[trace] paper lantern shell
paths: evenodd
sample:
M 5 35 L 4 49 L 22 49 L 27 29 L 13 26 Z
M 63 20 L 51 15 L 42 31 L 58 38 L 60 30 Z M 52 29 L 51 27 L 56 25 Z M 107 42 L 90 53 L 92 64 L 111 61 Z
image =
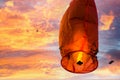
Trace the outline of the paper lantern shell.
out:
M 63 16 L 61 22 L 60 26 L 59 39 L 60 52 L 62 57 L 61 64 L 63 68 L 71 72 L 76 73 L 87 73 L 93 71 L 97 68 L 98 64 L 98 63 L 96 55 L 98 51 L 98 19 L 97 12 L 94 0 L 73 0 Z

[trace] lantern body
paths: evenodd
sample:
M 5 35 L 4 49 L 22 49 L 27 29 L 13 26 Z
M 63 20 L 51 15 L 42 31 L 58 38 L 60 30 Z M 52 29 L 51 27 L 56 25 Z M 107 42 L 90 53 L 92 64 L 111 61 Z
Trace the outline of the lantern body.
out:
M 94 0 L 73 0 L 70 4 L 70 5 L 63 16 L 61 22 L 60 26 L 59 39 L 60 52 L 62 57 L 61 64 L 63 68 L 71 72 L 76 73 L 87 73 L 92 71 L 96 69 L 98 65 L 98 63 L 96 55 L 98 51 L 98 19 L 97 12 Z

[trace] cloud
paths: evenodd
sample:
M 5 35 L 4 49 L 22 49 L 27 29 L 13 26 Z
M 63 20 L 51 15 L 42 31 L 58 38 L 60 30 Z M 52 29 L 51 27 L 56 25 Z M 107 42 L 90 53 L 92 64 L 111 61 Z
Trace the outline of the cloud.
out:
M 0 58 L 7 58 L 20 57 L 28 57 L 34 55 L 43 53 L 43 51 L 39 52 L 41 51 L 29 51 L 21 50 L 17 51 L 9 50 L 1 50 L 0 53 Z
M 1 58 L 0 59 L 0 76 L 4 78 L 9 78 L 7 77 L 11 78 L 10 77 L 14 78 L 15 75 L 16 77 L 20 78 L 24 76 L 26 76 L 26 77 L 31 75 L 30 79 L 31 78 L 34 77 L 36 75 L 37 77 L 40 76 L 44 78 L 44 77 L 50 75 L 48 76 L 52 76 L 57 75 L 56 70 L 57 68 L 60 71 L 58 68 L 60 67 L 59 61 L 60 63 L 58 56 L 57 56 L 55 51 L 42 51 L 44 50 L 40 51 L 25 51 L 21 50 L 17 51 L 4 50 L 6 51 L 1 51 L 0 54 Z M 22 75 L 23 74 L 25 75 Z M 38 74 L 40 75 L 37 75 Z M 42 76 L 43 75 L 45 76 Z
M 14 5 L 13 1 L 8 1 L 4 4 L 8 7 L 13 7 Z
M 120 20 L 119 22 L 120 19 L 119 18 L 120 16 L 116 15 L 115 19 L 112 25 L 115 29 L 111 31 L 112 35 L 113 36 L 109 37 L 115 41 L 118 41 L 119 44 L 120 39 L 119 34 L 120 36 L 120 31 L 119 33 L 120 29 L 119 27 L 120 27 L 119 23 L 120 25 Z
M 102 24 L 100 27 L 100 30 L 110 30 L 111 26 L 112 22 L 113 24 L 114 17 L 113 12 L 110 12 L 107 16 L 106 14 L 101 16 L 100 21 Z
M 53 68 L 55 69 L 47 68 L 37 69 L 33 68 L 35 69 L 28 69 L 21 71 L 20 71 L 13 75 L 5 77 L 6 78 L 2 77 L 1 79 L 10 79 L 8 80 L 13 79 L 14 80 L 15 79 L 20 80 L 18 79 L 22 80 L 24 79 L 33 80 L 31 79 L 36 80 L 41 80 L 39 79 L 46 80 L 52 80 L 54 78 L 56 80 L 62 80 L 66 78 L 74 76 L 73 75 L 73 74 L 66 72 L 62 71 L 62 68 Z
M 104 64 L 104 67 L 102 67 L 96 70 L 94 73 L 95 74 L 99 76 L 103 76 L 109 78 L 107 79 L 112 79 L 112 76 L 115 80 L 117 78 L 116 75 L 117 77 L 120 73 L 119 67 L 120 69 L 119 65 L 120 67 L 120 62 L 116 60 L 114 60 L 115 62 L 111 64 L 108 64 L 108 62 L 105 66 Z M 110 60 L 110 59 L 109 58 L 109 60 Z M 110 78 L 110 76 L 111 76 L 111 77 Z
M 100 77 L 100 76 L 104 76 L 104 80 L 105 78 L 109 79 L 113 79 L 111 78 L 115 79 L 118 77 L 115 77 L 119 75 L 117 74 L 120 74 L 120 69 L 119 71 L 120 65 L 120 56 L 119 52 L 120 54 L 120 50 L 114 49 L 109 49 L 109 50 L 103 53 L 102 51 L 102 53 L 100 52 L 98 56 L 99 64 L 99 68 L 93 73 L 96 75 Z M 108 63 L 112 60 L 115 61 L 111 64 Z M 113 77 L 110 77 L 111 76 Z
M 108 51 L 106 55 L 108 57 L 109 55 L 109 59 L 114 59 L 116 61 L 120 61 L 120 50 L 114 49 L 112 49 Z
M 22 57 L 28 57 L 38 55 L 43 55 L 47 54 L 45 55 L 50 56 L 52 54 L 56 54 L 57 50 L 53 50 L 52 48 L 52 50 L 48 49 L 48 50 L 44 48 L 45 49 L 37 50 L 13 50 L 7 49 L 9 50 L 5 49 L 7 50 L 0 50 L 0 57 L 1 59 L 8 58 L 15 58 L 19 57 L 17 58 Z M 50 47 L 51 47 L 51 46 L 50 45 Z
M 50 44 L 54 44 L 54 42 L 57 42 L 57 38 L 59 25 L 59 19 L 62 15 L 60 14 L 63 14 L 68 2 L 65 0 L 64 2 L 58 0 L 54 2 L 53 1 L 39 0 L 15 0 L 9 1 L 11 0 L 6 0 L 5 2 L 4 0 L 4 5 L 0 10 L 1 17 L 0 22 L 0 33 L 1 31 L 0 37 L 2 37 L 0 40 L 0 76 L 3 78 L 0 78 L 1 79 L 8 79 L 8 80 L 16 78 L 21 79 L 21 77 L 25 77 L 30 79 L 39 77 L 41 80 L 41 78 L 45 79 L 44 78 L 48 79 L 49 78 L 53 79 L 53 77 L 57 79 L 60 78 L 69 77 L 66 70 L 66 74 L 60 67 L 60 63 L 59 65 L 60 59 L 60 55 L 58 58 L 58 54 L 56 56 L 56 52 L 58 53 L 58 51 L 53 51 L 48 50 L 48 51 L 42 49 L 53 47 L 55 46 L 53 45 L 48 45 Z M 40 51 L 38 50 L 39 48 L 40 50 Z M 61 4 L 60 6 L 58 5 Z
M 0 42 L 1 46 L 8 46 L 12 48 L 23 49 L 21 48 L 26 49 L 30 48 L 30 46 L 33 45 L 31 46 L 35 45 L 35 47 L 40 47 L 38 46 L 45 45 L 48 43 L 53 42 L 53 40 L 57 39 L 56 38 L 54 33 L 56 33 L 56 31 L 52 25 L 51 28 L 52 26 L 51 30 L 49 26 L 49 28 L 46 27 L 47 24 L 39 27 L 39 32 L 36 32 L 36 28 L 32 26 L 31 21 L 28 17 L 28 15 L 24 14 L 16 13 L 18 12 L 11 11 L 7 8 L 5 9 L 1 9 L 0 13 L 4 15 L 1 15 L 1 18 L 0 23 L 1 21 L 0 28 L 1 26 L 0 30 L 1 32 L 0 37 L 2 37 L 2 40 Z M 57 23 L 53 23 L 56 25 L 57 25 Z M 47 41 L 49 38 L 49 42 Z M 19 37 L 19 38 L 17 37 L 18 35 Z M 31 47 L 31 48 L 35 48 L 33 47 Z M 46 28 L 44 29 L 45 26 Z M 42 36 L 42 40 L 41 38 Z M 9 38 L 10 37 L 12 38 Z
M 54 80 L 52 79 L 61 80 L 72 80 L 77 79 L 75 80 L 84 79 L 99 79 L 103 78 L 107 79 L 112 78 L 110 79 L 115 79 L 119 78 L 119 58 L 118 56 L 119 50 L 118 48 L 119 46 L 118 42 L 120 38 L 119 35 L 119 10 L 119 1 L 107 0 L 103 2 L 99 1 L 101 0 L 96 0 L 99 15 L 101 32 L 100 30 L 100 51 L 104 52 L 103 54 L 99 53 L 99 65 L 100 67 L 94 72 L 87 74 L 83 75 L 75 74 L 69 72 L 63 69 L 60 65 L 60 55 L 58 50 L 58 46 L 57 42 L 58 42 L 57 36 L 58 38 L 59 23 L 65 11 L 69 4 L 70 0 L 63 0 L 65 1 L 57 0 L 0 0 L 0 38 L 1 36 L 0 43 L 0 52 L 0 79 L 7 80 L 26 80 L 24 79 L 33 80 Z M 115 62 L 110 65 L 108 63 L 110 58 L 115 60 Z
M 57 38 L 59 26 L 59 22 L 60 18 L 62 15 L 68 2 L 67 0 L 64 1 L 64 3 L 58 0 L 54 2 L 54 3 L 50 1 L 46 2 L 45 0 L 39 0 L 41 1 L 35 0 L 36 1 L 30 0 L 15 0 L 9 1 L 11 0 L 6 0 L 5 3 L 7 5 L 0 9 L 1 18 L 0 21 L 0 32 L 2 32 L 0 35 L 2 38 L 0 41 L 0 45 L 1 49 L 7 48 L 22 49 L 27 49 L 25 50 L 32 49 L 37 49 L 42 46 L 46 45 L 55 41 L 57 41 Z M 58 4 L 63 4 L 59 6 Z M 24 10 L 26 11 L 21 11 Z
M 103 31 L 108 30 L 117 30 L 119 26 L 119 22 L 118 17 L 119 19 L 120 13 L 119 15 L 120 8 L 118 8 L 120 4 L 120 1 L 115 1 L 111 0 L 103 2 L 102 2 L 99 0 L 95 0 L 98 12 L 99 20 L 99 29 L 101 30 L 105 30 Z
M 3 30 L 4 27 L 5 29 L 8 28 L 9 29 L 10 28 L 11 29 L 16 28 L 20 28 L 22 25 L 23 28 L 27 26 L 28 27 L 30 27 L 30 21 L 28 17 L 29 16 L 27 16 L 24 14 L 22 14 L 18 12 L 13 10 L 13 12 L 10 8 L 6 7 L 1 9 L 0 8 L 0 12 L 1 16 L 0 17 L 1 17 L 0 22 L 1 23 L 0 26 Z
M 40 73 L 44 73 L 46 75 L 51 74 L 55 74 L 51 71 L 57 68 L 59 68 L 59 65 L 57 64 L 53 64 L 41 62 L 42 63 L 36 64 L 28 64 L 30 65 L 26 64 L 21 65 L 23 64 L 16 65 L 14 64 L 10 64 L 0 65 L 0 69 L 1 73 L 0 71 L 0 77 L 6 77 L 4 76 L 9 77 L 16 75 L 14 74 L 18 73 L 19 75 L 19 72 L 23 72 L 30 71 L 31 72 L 32 70 L 32 73 L 29 74 L 33 74 L 37 72 L 37 74 L 38 72 L 40 76 Z M 24 76 L 28 76 L 26 75 L 28 74 L 24 75 Z
M 28 0 L 21 0 L 23 1 L 19 0 L 13 0 L 14 5 L 15 6 L 11 8 L 14 10 L 16 10 L 23 13 L 26 12 L 30 12 L 28 11 L 34 10 L 34 5 L 36 5 L 38 1 L 36 0 L 32 0 L 26 1 Z M 43 2 L 43 0 L 40 1 Z
M 19 65 L 12 64 L 8 65 L 4 64 L 6 65 L 1 65 L 0 67 L 0 71 L 2 71 L 0 74 L 2 75 L 0 75 L 2 80 L 2 78 L 5 79 L 15 79 L 13 78 L 18 79 L 39 79 L 37 80 L 41 79 L 43 80 L 45 79 L 49 80 L 50 79 L 54 79 L 52 78 L 57 79 L 63 79 L 68 78 L 74 76 L 73 74 L 66 71 L 61 68 L 59 64 L 58 66 L 58 62 L 56 63 L 55 63 L 56 61 L 55 60 L 51 62 L 51 59 L 48 59 L 50 60 L 46 62 L 46 61 L 41 59 L 41 62 L 40 62 L 36 64 L 35 63 L 33 64 L 27 64 L 29 63 L 25 64 L 17 64 Z M 7 73 L 6 71 L 7 69 Z M 3 73 L 5 74 L 2 74 Z
M 99 16 L 100 15 L 104 13 L 108 14 L 110 11 L 113 11 L 115 15 L 119 15 L 120 7 L 119 9 L 120 1 L 108 0 L 110 1 L 107 0 L 103 2 L 102 2 L 99 0 L 95 0 L 97 8 L 99 12 Z

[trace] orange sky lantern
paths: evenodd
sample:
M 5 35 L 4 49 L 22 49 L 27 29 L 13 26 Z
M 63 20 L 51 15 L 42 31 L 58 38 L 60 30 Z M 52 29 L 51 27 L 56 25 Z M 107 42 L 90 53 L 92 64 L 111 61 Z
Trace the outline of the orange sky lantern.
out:
M 76 73 L 87 73 L 93 71 L 97 68 L 98 64 L 97 58 L 96 55 L 98 51 L 98 19 L 97 12 L 94 0 L 73 0 L 70 4 L 70 5 L 66 11 L 61 21 L 59 37 L 59 41 L 60 51 L 62 57 L 61 64 L 63 68 L 71 72 Z

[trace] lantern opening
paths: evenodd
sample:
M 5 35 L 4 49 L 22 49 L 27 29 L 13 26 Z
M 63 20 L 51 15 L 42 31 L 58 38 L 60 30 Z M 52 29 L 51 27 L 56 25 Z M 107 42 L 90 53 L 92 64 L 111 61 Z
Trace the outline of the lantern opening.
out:
M 97 68 L 98 64 L 97 57 L 95 56 L 93 56 L 88 53 L 82 52 L 83 51 L 78 51 L 76 52 L 72 52 L 68 55 L 63 56 L 62 61 L 61 59 L 61 64 L 63 68 L 71 72 L 76 73 L 87 73 L 93 71 Z

